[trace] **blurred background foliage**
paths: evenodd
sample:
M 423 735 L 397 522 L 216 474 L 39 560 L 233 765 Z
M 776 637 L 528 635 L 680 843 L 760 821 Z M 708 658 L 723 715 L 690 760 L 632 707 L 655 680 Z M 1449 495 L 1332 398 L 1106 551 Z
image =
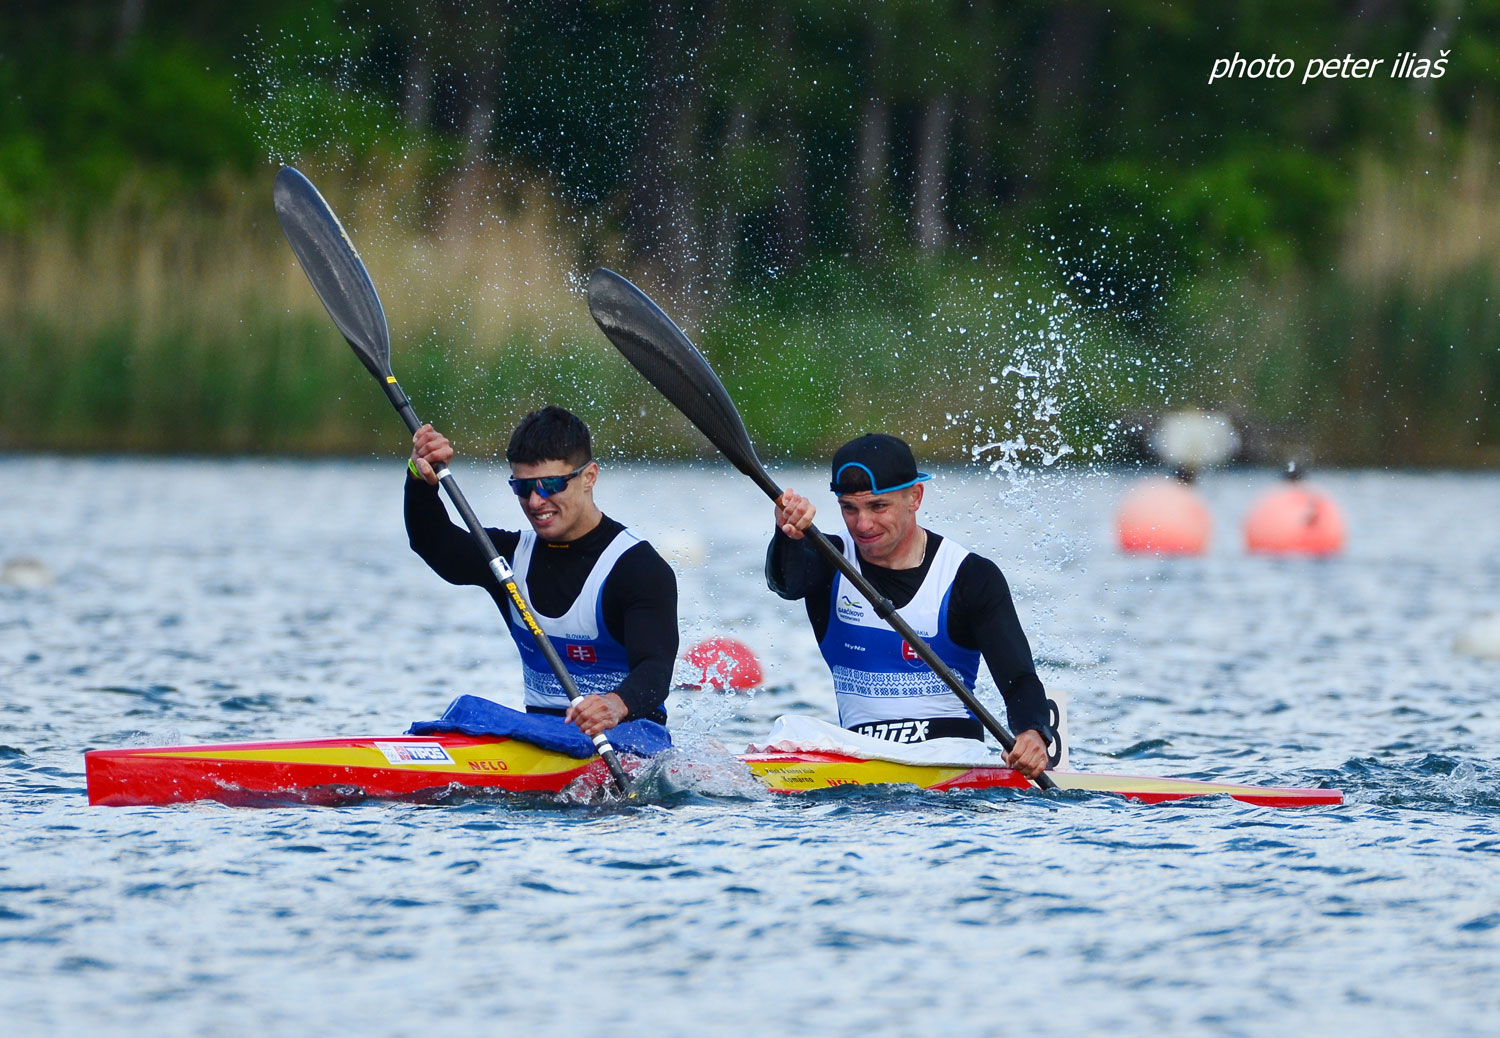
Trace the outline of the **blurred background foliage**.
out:
M 0 445 L 71 449 L 336 452 L 399 449 L 399 437 L 291 262 L 269 207 L 270 177 L 280 162 L 296 163 L 319 183 L 358 240 L 392 318 L 398 372 L 425 412 L 477 442 L 499 441 L 519 411 L 549 399 L 578 407 L 616 454 L 681 457 L 703 446 L 604 345 L 584 311 L 580 274 L 604 262 L 641 281 L 703 344 L 771 456 L 812 457 L 867 427 L 901 430 L 936 457 L 1021 466 L 1119 456 L 1132 425 L 1174 406 L 1223 407 L 1254 429 L 1267 459 L 1290 452 L 1337 464 L 1500 464 L 1500 170 L 1491 141 L 1500 63 L 1500 2 L 1025 2 L 898 0 L 570 0 L 185 3 L 181 0 L 9 1 L 0 20 Z M 1293 57 L 1291 79 L 1207 79 L 1217 57 Z M 1385 58 L 1374 79 L 1301 79 L 1307 58 Z M 1446 66 L 1441 78 L 1389 78 L 1406 51 Z

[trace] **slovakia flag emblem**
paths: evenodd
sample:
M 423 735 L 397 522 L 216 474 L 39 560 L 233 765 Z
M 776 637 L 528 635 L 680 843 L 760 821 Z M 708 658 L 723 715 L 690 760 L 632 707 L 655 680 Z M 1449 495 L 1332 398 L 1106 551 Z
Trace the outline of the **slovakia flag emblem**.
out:
M 597 663 L 597 655 L 593 646 L 581 644 L 566 644 L 565 650 L 566 657 L 575 662 L 590 664 Z
M 903 661 L 917 661 L 921 658 L 907 641 L 903 640 L 901 647 L 901 653 Z

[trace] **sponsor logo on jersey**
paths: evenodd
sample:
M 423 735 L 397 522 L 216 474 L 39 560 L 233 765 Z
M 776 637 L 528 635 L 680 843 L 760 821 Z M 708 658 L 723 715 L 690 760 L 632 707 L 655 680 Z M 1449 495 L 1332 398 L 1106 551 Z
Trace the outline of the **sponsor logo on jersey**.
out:
M 863 602 L 854 599 L 846 594 L 841 594 L 836 606 L 836 614 L 841 621 L 857 623 L 863 621 L 865 617 L 865 606 Z
M 911 743 L 927 741 L 930 721 L 926 719 L 885 722 L 876 722 L 853 726 L 852 731 L 859 734 L 886 741 L 898 743 Z
M 391 765 L 455 764 L 454 760 L 443 745 L 432 743 L 376 742 L 375 746 L 385 757 Z
M 588 664 L 597 663 L 597 654 L 593 646 L 582 644 L 566 644 L 565 649 L 565 654 L 568 659 L 577 662 Z

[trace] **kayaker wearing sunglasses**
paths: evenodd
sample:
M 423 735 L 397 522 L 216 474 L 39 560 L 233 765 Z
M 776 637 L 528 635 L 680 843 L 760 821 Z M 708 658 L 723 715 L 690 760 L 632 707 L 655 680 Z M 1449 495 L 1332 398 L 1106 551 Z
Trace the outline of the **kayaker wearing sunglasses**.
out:
M 972 690 L 982 657 L 1005 700 L 1010 728 L 1017 738 L 1007 762 L 1031 779 L 1046 768 L 1050 736 L 1046 698 L 1003 575 L 993 563 L 918 525 L 917 515 L 929 475 L 918 471 L 909 445 L 893 435 L 868 434 L 842 446 L 833 456 L 831 489 L 837 496 L 848 536 L 830 538 Z M 842 575 L 807 544 L 804 533 L 817 511 L 810 501 L 787 487 L 775 510 L 775 531 L 767 553 L 766 574 L 769 587 L 786 600 L 804 599 L 819 647 L 832 672 L 841 726 L 860 733 L 895 742 L 917 742 L 943 737 L 984 738 L 984 729 L 977 719 Z
M 584 697 L 572 705 L 466 529 L 452 522 L 440 497 L 434 463 L 450 463 L 455 453 L 449 440 L 427 424 L 415 433 L 405 493 L 405 520 L 411 546 L 439 576 L 453 584 L 481 586 L 500 604 L 521 657 L 527 711 L 561 715 L 591 736 L 629 719 L 667 720 L 664 708 L 678 646 L 677 593 L 674 572 L 647 542 L 600 510 L 593 497 L 599 473 L 586 423 L 568 411 L 551 405 L 526 416 L 513 433 L 505 454 L 513 469 L 509 483 L 531 528 L 525 531 L 488 530 L 495 547 L 511 564 L 539 623 L 551 639 Z

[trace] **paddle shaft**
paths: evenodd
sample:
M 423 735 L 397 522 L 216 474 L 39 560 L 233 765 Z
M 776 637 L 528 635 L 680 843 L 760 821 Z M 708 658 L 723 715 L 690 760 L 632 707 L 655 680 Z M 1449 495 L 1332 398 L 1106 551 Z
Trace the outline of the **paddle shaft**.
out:
M 350 238 L 326 200 L 303 174 L 289 166 L 277 173 L 273 189 L 273 203 L 286 238 L 320 300 L 364 367 L 374 376 L 412 433 L 422 426 L 391 371 L 389 329 L 375 287 Z M 580 693 L 548 638 L 536 622 L 507 562 L 500 556 L 445 465 L 437 467 L 440 482 L 488 560 L 489 567 L 506 590 L 571 702 L 580 698 Z M 608 739 L 601 734 L 592 739 L 621 793 L 626 791 L 627 777 Z
M 816 526 L 810 526 L 803 532 L 817 552 L 847 578 L 872 606 L 878 616 L 892 627 L 1001 744 L 1007 752 L 1015 746 L 1015 738 L 973 694 L 952 670 L 900 615 L 895 606 L 875 588 L 853 563 Z M 748 444 L 744 448 L 728 454 L 734 466 L 750 478 L 774 501 L 779 503 L 783 491 L 758 462 Z M 1043 772 L 1034 781 L 1039 788 L 1047 790 L 1056 788 L 1054 782 Z
M 591 274 L 588 291 L 590 313 L 606 336 L 637 370 L 673 404 L 719 449 L 733 466 L 755 482 L 773 501 L 779 502 L 783 494 L 756 455 L 741 416 L 725 386 L 680 328 L 641 290 L 613 271 L 600 267 Z M 901 618 L 896 609 L 820 531 L 810 526 L 806 532 L 818 552 L 853 583 L 884 619 L 1009 752 L 1016 741 L 920 636 Z M 1056 788 L 1044 772 L 1033 781 L 1042 789 Z
M 847 578 L 872 606 L 878 616 L 892 627 L 1001 744 L 1007 752 L 1015 746 L 1015 738 L 975 696 L 952 670 L 900 615 L 895 606 L 877 590 L 851 561 L 815 526 L 810 526 L 803 532 L 817 552 Z M 727 453 L 735 467 L 750 478 L 774 501 L 779 503 L 782 492 L 746 444 L 744 448 Z M 1057 787 L 1044 771 L 1034 781 L 1038 788 L 1049 790 Z
M 819 554 L 845 576 L 870 603 L 878 616 L 892 627 L 1001 744 L 1007 752 L 1015 746 L 1015 738 L 973 694 L 952 670 L 900 615 L 896 607 L 875 588 L 853 563 L 814 525 L 803 532 Z M 737 469 L 754 481 L 772 500 L 779 503 L 782 492 L 746 444 L 744 449 L 725 452 Z M 1055 789 L 1055 783 L 1043 772 L 1033 781 L 1043 790 Z M 725 444 L 717 444 L 722 451 Z
M 446 464 L 438 463 L 433 466 L 439 478 L 439 484 L 463 519 L 472 536 L 485 555 L 490 569 L 506 591 L 571 702 L 580 700 L 583 696 L 549 638 L 536 621 L 515 578 L 513 570 L 493 544 L 486 530 L 462 493 L 450 468 Z M 423 424 L 416 414 L 408 398 L 393 375 L 387 375 L 382 384 L 388 397 L 410 431 L 414 434 Z M 602 731 L 591 738 L 596 750 L 607 766 L 620 792 L 625 792 L 629 780 L 612 745 Z

